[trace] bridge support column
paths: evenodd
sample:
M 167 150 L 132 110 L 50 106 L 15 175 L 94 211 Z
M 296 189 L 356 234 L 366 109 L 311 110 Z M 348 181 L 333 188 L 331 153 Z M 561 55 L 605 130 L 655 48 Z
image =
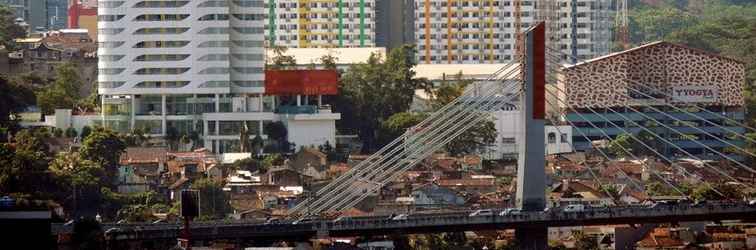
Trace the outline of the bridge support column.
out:
M 519 150 L 517 180 L 517 194 L 516 205 L 526 211 L 543 211 L 546 205 L 545 182 L 545 95 L 546 71 L 545 43 L 546 39 L 545 32 L 545 23 L 541 22 L 524 33 L 525 47 L 525 58 L 523 58 L 523 94 L 521 98 L 521 127 L 524 131 L 519 142 Z M 515 234 L 520 249 L 536 250 L 547 249 L 548 227 L 533 225 L 528 227 L 517 228 Z

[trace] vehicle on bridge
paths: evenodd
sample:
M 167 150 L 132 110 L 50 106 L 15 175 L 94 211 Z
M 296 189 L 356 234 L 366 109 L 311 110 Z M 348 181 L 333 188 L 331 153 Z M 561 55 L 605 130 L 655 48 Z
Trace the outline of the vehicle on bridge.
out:
M 563 209 L 564 212 L 581 212 L 585 211 L 585 205 L 581 204 L 570 204 Z
M 522 209 L 518 208 L 508 208 L 504 210 L 498 215 L 500 216 L 504 216 L 519 215 L 522 213 Z
M 480 209 L 482 210 L 477 210 L 473 212 L 469 215 L 470 217 L 481 216 L 493 216 L 494 214 L 493 210 L 489 209 Z

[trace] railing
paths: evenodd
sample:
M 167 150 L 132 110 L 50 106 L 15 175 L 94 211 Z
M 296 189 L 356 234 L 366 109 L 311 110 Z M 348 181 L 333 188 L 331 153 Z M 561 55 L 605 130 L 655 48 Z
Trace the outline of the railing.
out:
M 280 106 L 276 108 L 276 113 L 285 114 L 315 114 L 319 111 L 317 106 L 313 105 L 305 105 L 303 106 Z

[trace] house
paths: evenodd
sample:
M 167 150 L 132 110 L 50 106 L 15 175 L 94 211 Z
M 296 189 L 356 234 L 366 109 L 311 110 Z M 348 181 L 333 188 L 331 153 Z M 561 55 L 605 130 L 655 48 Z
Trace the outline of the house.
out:
M 262 184 L 260 176 L 253 175 L 250 171 L 242 170 L 237 170 L 229 175 L 225 179 L 225 185 L 223 189 L 225 191 L 233 193 L 247 193 L 254 192 L 254 187 Z
M 425 206 L 429 207 L 446 206 L 460 206 L 465 204 L 464 198 L 455 191 L 451 189 L 447 188 L 434 184 L 427 184 L 413 190 L 412 195 L 414 199 L 414 204 L 417 206 Z
M 464 179 L 444 179 L 436 181 L 440 187 L 452 189 L 458 192 L 462 192 L 474 194 L 483 194 L 497 191 L 496 190 L 495 179 L 493 178 L 468 178 Z
M 270 185 L 287 186 L 302 186 L 304 182 L 303 179 L 306 179 L 300 173 L 290 168 L 279 166 L 270 168 L 265 175 L 265 183 Z
M 635 248 L 639 250 L 672 249 L 688 249 L 688 243 L 682 239 L 691 233 L 685 231 L 685 229 L 673 228 L 656 228 L 648 233 L 642 240 L 637 243 L 637 248 Z
M 157 148 L 129 147 L 121 155 L 119 162 L 117 186 L 118 192 L 123 193 L 145 192 L 151 190 L 156 190 L 160 182 L 160 175 L 166 170 L 167 152 L 167 148 Z
M 583 204 L 589 206 L 610 206 L 614 204 L 614 198 L 603 192 L 598 184 L 590 181 L 578 180 L 563 180 L 563 181 L 555 185 L 551 194 L 550 193 L 551 199 L 551 206 L 565 206 L 571 204 Z
M 467 155 L 463 157 L 462 162 L 462 169 L 464 170 L 471 171 L 478 171 L 482 170 L 482 159 L 480 156 L 476 155 Z
M 289 163 L 289 166 L 293 168 L 294 170 L 302 172 L 307 168 L 311 167 L 315 168 L 319 172 L 323 172 L 326 170 L 327 162 L 327 155 L 321 152 L 317 148 L 309 147 L 303 147 L 300 151 L 295 154 Z
M 344 163 L 336 163 L 338 164 L 333 164 L 331 165 L 326 173 L 326 178 L 330 179 L 334 179 L 344 174 L 350 170 L 351 170 L 351 168 L 348 164 Z

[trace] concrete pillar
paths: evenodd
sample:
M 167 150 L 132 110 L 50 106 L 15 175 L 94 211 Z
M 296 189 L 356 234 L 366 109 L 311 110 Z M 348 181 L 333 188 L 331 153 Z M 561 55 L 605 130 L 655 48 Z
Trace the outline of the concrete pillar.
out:
M 131 95 L 130 102 L 131 102 L 130 119 L 130 132 L 134 130 L 135 128 L 136 102 L 136 95 Z M 145 131 L 142 132 L 146 133 Z
M 161 132 L 162 136 L 165 136 L 167 131 L 167 122 L 166 118 L 167 112 L 167 107 L 166 103 L 167 97 L 164 93 L 161 97 L 161 112 L 162 116 L 161 123 L 162 121 L 161 127 L 162 125 L 162 130 Z
M 258 110 L 257 110 L 258 112 L 262 112 L 264 108 L 263 109 L 264 101 L 264 96 L 263 94 L 259 94 L 258 97 L 259 97 L 258 100 Z
M 318 95 L 317 102 L 318 100 L 318 107 L 322 106 L 322 95 Z
M 220 112 L 220 94 L 215 94 L 215 111 L 216 113 Z
M 296 106 L 301 106 L 301 102 L 302 100 L 301 95 L 297 95 L 296 98 Z
M 521 99 L 521 128 L 524 133 L 524 139 L 518 144 L 519 148 L 517 184 L 516 206 L 526 211 L 541 211 L 546 207 L 545 187 L 545 149 L 544 145 L 545 137 L 545 78 L 546 74 L 545 59 L 545 23 L 541 22 L 526 32 L 525 37 L 525 61 L 522 69 L 525 73 L 523 77 L 523 95 Z M 520 245 L 520 249 L 535 250 L 547 249 L 548 229 L 542 225 L 530 225 L 516 229 L 515 236 Z

